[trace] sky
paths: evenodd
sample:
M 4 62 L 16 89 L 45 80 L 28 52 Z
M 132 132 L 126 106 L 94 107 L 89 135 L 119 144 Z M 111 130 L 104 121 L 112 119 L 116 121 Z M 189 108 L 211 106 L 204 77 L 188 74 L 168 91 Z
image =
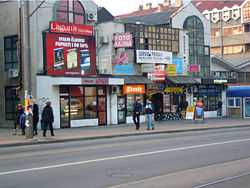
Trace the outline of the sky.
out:
M 160 3 L 163 3 L 164 0 L 93 0 L 98 6 L 99 7 L 104 7 L 114 16 L 115 16 L 123 14 L 130 13 L 137 10 L 139 6 L 139 5 L 143 5 L 145 8 L 146 3 L 152 3 L 152 7 L 158 7 L 156 6 Z M 174 3 L 174 0 L 172 0 L 172 3 Z

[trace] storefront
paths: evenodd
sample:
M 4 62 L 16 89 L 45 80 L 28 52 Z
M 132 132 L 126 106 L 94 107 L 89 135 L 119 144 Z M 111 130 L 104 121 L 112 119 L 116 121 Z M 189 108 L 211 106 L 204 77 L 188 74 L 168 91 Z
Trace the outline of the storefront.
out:
M 231 86 L 228 88 L 227 95 L 227 108 L 228 116 L 231 117 L 237 117 L 250 118 L 250 86 Z
M 204 117 L 217 117 L 218 104 L 219 100 L 222 100 L 223 105 L 222 106 L 222 115 L 225 116 L 226 114 L 226 103 L 227 105 L 226 96 L 227 84 L 231 84 L 236 83 L 236 79 L 222 79 L 206 78 L 202 78 L 201 81 L 201 85 L 197 85 L 197 90 L 198 91 L 194 92 L 193 98 L 194 106 L 196 102 L 203 102 L 204 106 L 204 110 L 205 112 Z

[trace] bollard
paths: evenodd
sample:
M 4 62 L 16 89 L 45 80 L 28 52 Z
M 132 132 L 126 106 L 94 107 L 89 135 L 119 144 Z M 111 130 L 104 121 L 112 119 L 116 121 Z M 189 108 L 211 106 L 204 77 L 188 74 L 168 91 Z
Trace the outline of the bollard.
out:
M 33 139 L 33 117 L 31 113 L 29 113 L 26 117 L 26 132 L 25 130 L 26 134 L 26 139 Z

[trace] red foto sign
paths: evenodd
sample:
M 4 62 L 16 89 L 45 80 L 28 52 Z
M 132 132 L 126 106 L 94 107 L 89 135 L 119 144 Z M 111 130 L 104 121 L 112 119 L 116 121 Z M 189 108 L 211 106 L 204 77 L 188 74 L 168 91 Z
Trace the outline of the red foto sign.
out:
M 114 48 L 121 48 L 128 47 L 132 47 L 132 34 L 116 34 L 113 36 L 114 44 Z
M 107 78 L 82 78 L 82 84 L 89 84 L 98 85 L 96 84 L 100 85 L 98 84 L 104 84 L 108 85 L 109 83 L 109 79 Z
M 93 27 L 88 25 L 83 25 L 68 23 L 64 23 L 51 21 L 50 24 L 50 32 L 63 33 L 79 35 L 86 35 L 93 36 Z

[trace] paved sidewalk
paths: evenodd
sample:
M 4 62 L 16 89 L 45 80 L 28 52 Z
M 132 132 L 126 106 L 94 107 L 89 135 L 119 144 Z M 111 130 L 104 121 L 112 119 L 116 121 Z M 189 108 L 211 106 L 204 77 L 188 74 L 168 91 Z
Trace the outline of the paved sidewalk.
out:
M 75 128 L 65 129 L 61 129 L 55 130 L 55 137 L 51 137 L 49 129 L 47 132 L 47 137 L 42 137 L 42 132 L 43 131 L 39 130 L 39 135 L 35 136 L 33 140 L 27 140 L 25 136 L 20 135 L 12 136 L 12 129 L 0 129 L 0 147 L 5 147 L 25 145 L 39 144 L 50 143 L 85 140 L 96 139 L 117 137 L 126 136 L 130 136 L 150 134 L 166 134 L 176 132 L 192 131 L 228 128 L 239 127 L 245 127 L 250 126 L 250 119 L 234 118 L 210 118 L 203 121 L 187 120 L 180 120 L 160 121 L 156 122 L 155 130 L 146 130 L 146 124 L 142 122 L 140 130 L 136 130 L 134 124 L 125 124 L 113 125 L 90 127 Z

